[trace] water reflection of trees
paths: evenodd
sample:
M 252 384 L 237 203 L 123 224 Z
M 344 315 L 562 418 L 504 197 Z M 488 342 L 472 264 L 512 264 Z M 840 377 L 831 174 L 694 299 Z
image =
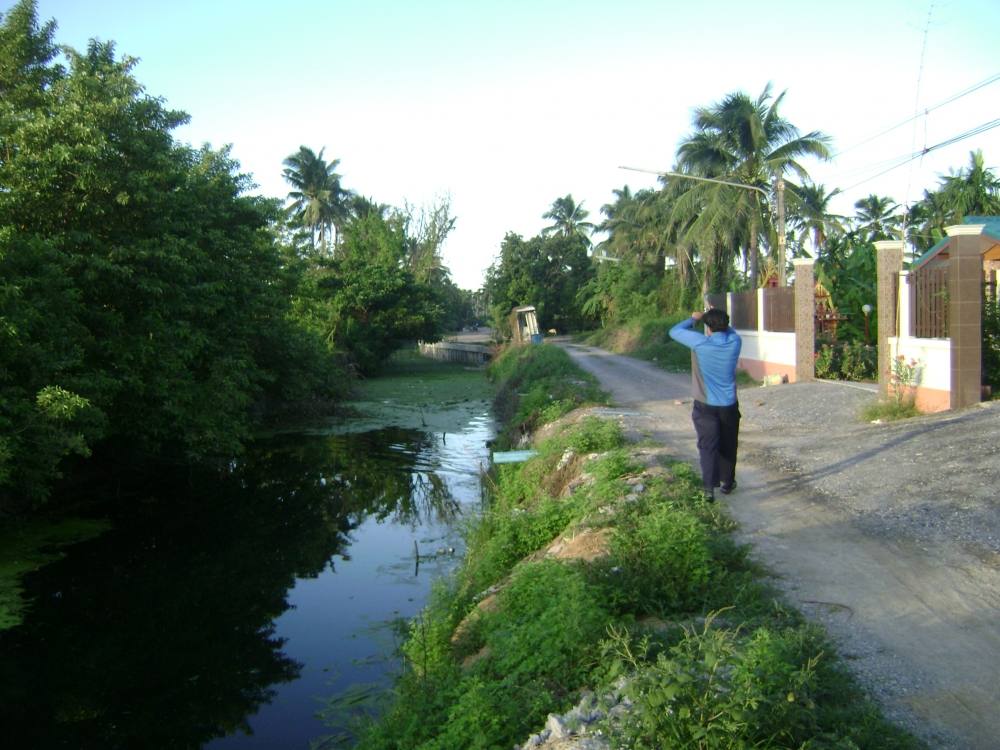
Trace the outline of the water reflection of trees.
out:
M 368 516 L 405 523 L 450 520 L 459 508 L 446 483 L 434 470 L 432 437 L 418 431 L 384 430 L 374 434 L 315 438 L 285 437 L 262 445 L 244 459 L 230 476 L 162 476 L 155 501 L 131 504 L 108 535 L 74 547 L 66 558 L 31 575 L 27 583 L 35 602 L 24 625 L 0 635 L 0 720 L 11 747 L 135 748 L 156 747 L 198 748 L 210 739 L 239 730 L 257 709 L 272 698 L 274 685 L 296 679 L 302 666 L 285 656 L 282 640 L 274 635 L 273 620 L 288 608 L 287 593 L 297 578 L 318 576 L 334 555 L 347 553 L 350 532 Z
M 327 471 L 322 479 L 335 486 L 346 511 L 359 521 L 368 516 L 401 524 L 448 523 L 460 512 L 460 505 L 440 472 L 440 463 L 435 435 L 421 431 L 393 427 L 361 434 L 327 436 L 320 445 L 309 446 L 310 449 L 326 451 L 325 462 L 317 458 Z

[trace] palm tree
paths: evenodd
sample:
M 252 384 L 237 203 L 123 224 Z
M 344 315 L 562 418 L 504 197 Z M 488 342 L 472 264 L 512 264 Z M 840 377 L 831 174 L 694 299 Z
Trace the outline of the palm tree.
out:
M 700 292 L 705 294 L 722 285 L 730 275 L 740 254 L 741 241 L 749 230 L 745 216 L 731 216 L 727 202 L 733 196 L 725 191 L 705 189 L 705 184 L 682 178 L 671 178 L 663 181 L 665 185 L 659 200 L 666 213 L 665 234 L 672 247 L 682 283 L 686 284 L 689 273 L 700 275 Z M 750 256 L 745 254 L 745 271 Z
M 793 213 L 792 224 L 798 231 L 798 240 L 804 244 L 811 238 L 817 256 L 821 253 L 831 233 L 841 233 L 843 229 L 842 216 L 830 213 L 829 203 L 841 191 L 837 189 L 827 192 L 824 186 L 809 182 L 789 189 L 790 205 Z
M 622 189 L 613 190 L 616 199 L 613 203 L 603 205 L 601 211 L 607 217 L 598 227 L 599 231 L 608 232 L 608 237 L 599 246 L 604 253 L 618 259 L 628 260 L 642 266 L 647 270 L 659 274 L 663 272 L 665 258 L 672 249 L 669 202 L 662 191 L 645 189 L 633 194 L 626 184 Z
M 738 234 L 748 261 L 752 285 L 756 287 L 758 279 L 758 247 L 760 239 L 773 236 L 767 197 L 768 191 L 790 171 L 804 179 L 809 175 L 797 159 L 807 156 L 829 159 L 829 137 L 816 130 L 801 136 L 798 129 L 780 115 L 779 110 L 785 91 L 772 100 L 770 83 L 755 101 L 743 92 L 731 93 L 720 102 L 697 110 L 694 117 L 695 132 L 682 143 L 678 150 L 678 169 L 694 176 L 721 179 L 742 184 L 751 189 L 744 189 L 713 183 L 700 183 L 686 191 L 694 194 L 690 200 L 681 203 L 680 209 L 689 209 L 691 203 L 701 203 L 705 211 L 711 214 L 695 221 L 691 228 L 697 232 L 708 230 L 716 239 Z M 777 265 L 783 269 L 785 261 L 782 257 Z
M 870 242 L 889 239 L 896 235 L 902 219 L 898 214 L 899 204 L 889 197 L 871 194 L 865 198 L 858 200 L 855 204 L 856 213 L 854 233 L 864 240 Z
M 634 220 L 635 208 L 635 197 L 627 184 L 620 189 L 612 189 L 615 199 L 614 203 L 604 204 L 600 209 L 605 218 L 597 228 L 598 231 L 608 233 L 610 242 L 617 234 L 631 226 Z M 601 244 L 611 244 L 609 242 Z
M 937 190 L 925 191 L 924 198 L 914 206 L 911 212 L 911 223 L 917 227 L 911 236 L 916 246 L 925 249 L 944 236 L 946 226 L 960 223 L 967 216 L 1000 215 L 1000 179 L 990 170 L 985 167 L 983 154 L 980 149 L 969 154 L 969 165 L 941 178 Z
M 981 149 L 970 153 L 969 165 L 967 169 L 961 169 L 943 178 L 939 192 L 943 193 L 946 201 L 952 205 L 954 213 L 949 219 L 957 223 L 967 216 L 980 216 L 1000 214 L 1000 179 L 984 166 L 984 157 Z
M 283 177 L 294 189 L 288 193 L 289 204 L 287 212 L 296 222 L 310 230 L 310 246 L 315 249 L 317 235 L 322 251 L 326 250 L 327 237 L 332 235 L 336 246 L 336 234 L 346 214 L 345 201 L 347 194 L 340 186 L 340 175 L 335 172 L 340 160 L 334 159 L 328 163 L 323 157 L 324 148 L 318 154 L 305 146 L 300 146 L 299 151 L 284 159 Z
M 388 204 L 379 203 L 373 199 L 351 192 L 347 192 L 345 200 L 346 213 L 348 220 L 368 217 L 371 215 L 376 215 L 380 218 L 385 219 L 391 208 Z
M 595 225 L 585 220 L 590 214 L 583 207 L 583 203 L 577 204 L 570 194 L 556 199 L 548 211 L 541 216 L 555 222 L 541 231 L 543 236 L 558 235 L 566 237 L 581 237 L 589 246 L 590 242 L 589 234 L 595 229 Z

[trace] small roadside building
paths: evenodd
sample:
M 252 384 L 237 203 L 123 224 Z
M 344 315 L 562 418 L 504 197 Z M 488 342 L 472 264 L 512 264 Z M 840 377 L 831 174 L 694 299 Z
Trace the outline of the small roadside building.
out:
M 512 335 L 512 339 L 515 344 L 536 343 L 541 343 L 542 337 L 538 324 L 535 306 L 518 306 L 512 309 L 510 316 L 510 324 Z

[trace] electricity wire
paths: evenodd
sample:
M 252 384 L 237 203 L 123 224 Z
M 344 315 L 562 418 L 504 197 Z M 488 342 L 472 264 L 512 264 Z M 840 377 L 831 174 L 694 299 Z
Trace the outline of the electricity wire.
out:
M 881 137 L 913 121 L 981 89 L 1000 81 L 1000 73 L 998 73 L 953 95 L 947 99 L 912 116 L 896 124 L 834 154 L 833 159 Z
M 1000 126 L 1000 118 L 983 124 L 938 143 L 920 150 L 905 157 L 898 163 L 842 190 L 845 192 L 877 178 L 931 152 L 985 132 Z
M 928 5 L 927 19 L 925 24 L 919 62 L 914 103 L 914 117 L 919 116 L 919 107 L 928 39 L 934 7 L 933 0 Z M 909 197 L 911 189 L 914 170 L 914 165 L 911 159 L 907 176 L 906 189 L 904 195 L 904 204 L 909 205 Z M 914 122 L 911 144 L 911 149 L 916 149 L 918 123 Z M 923 146 L 927 146 L 927 124 L 930 116 L 925 113 L 923 117 L 924 133 Z M 909 214 L 904 213 L 903 222 L 903 230 L 905 236 L 905 226 Z

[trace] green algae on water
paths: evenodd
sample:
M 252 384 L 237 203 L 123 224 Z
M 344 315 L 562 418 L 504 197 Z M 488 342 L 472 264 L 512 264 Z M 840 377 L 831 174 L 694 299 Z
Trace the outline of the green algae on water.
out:
M 386 424 L 435 432 L 455 432 L 468 424 L 470 419 L 489 411 L 493 391 L 484 368 L 432 360 L 410 351 L 401 351 L 395 355 L 381 375 L 360 383 L 350 404 L 355 414 L 340 426 L 341 430 L 362 431 Z
M 0 631 L 20 625 L 30 604 L 24 595 L 23 580 L 25 575 L 61 558 L 60 548 L 93 538 L 110 528 L 110 521 L 69 518 L 56 521 L 33 521 L 22 524 L 0 527 Z

